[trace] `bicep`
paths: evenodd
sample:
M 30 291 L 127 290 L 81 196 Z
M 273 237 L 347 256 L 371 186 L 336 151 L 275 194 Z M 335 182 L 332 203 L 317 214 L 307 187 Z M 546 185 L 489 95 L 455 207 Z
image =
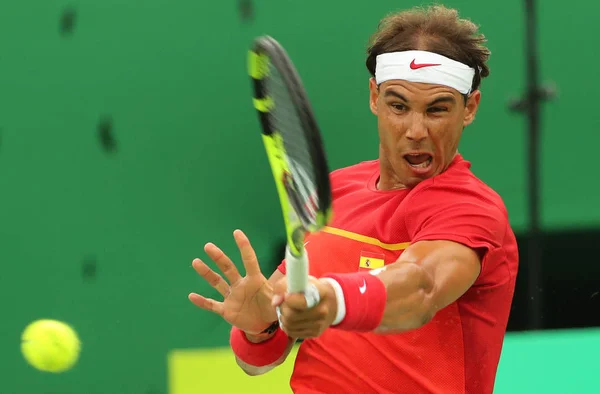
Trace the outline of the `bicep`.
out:
M 433 309 L 437 311 L 444 308 L 458 299 L 475 283 L 481 271 L 481 263 L 480 256 L 477 251 L 465 245 L 452 241 L 439 240 L 435 241 L 420 241 L 407 248 L 400 257 L 397 263 L 414 263 L 421 267 L 432 280 L 431 300 Z

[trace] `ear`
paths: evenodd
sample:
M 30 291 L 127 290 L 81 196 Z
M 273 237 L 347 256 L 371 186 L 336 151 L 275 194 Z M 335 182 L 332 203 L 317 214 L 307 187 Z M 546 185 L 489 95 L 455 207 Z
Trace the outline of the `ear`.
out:
M 481 97 L 481 93 L 478 89 L 472 93 L 467 100 L 464 117 L 463 124 L 466 127 L 474 121 L 476 113 L 478 109 Z
M 375 115 L 377 115 L 377 102 L 379 95 L 379 91 L 375 78 L 370 78 L 369 83 L 370 98 L 369 99 L 371 112 Z

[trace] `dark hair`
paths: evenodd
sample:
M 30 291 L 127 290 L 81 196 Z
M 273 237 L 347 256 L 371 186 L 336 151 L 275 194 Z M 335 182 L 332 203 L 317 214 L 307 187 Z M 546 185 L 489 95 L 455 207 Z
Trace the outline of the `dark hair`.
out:
M 469 20 L 459 18 L 457 10 L 438 5 L 425 8 L 417 7 L 389 15 L 380 21 L 377 31 L 372 35 L 367 52 L 366 66 L 372 76 L 375 76 L 376 56 L 385 53 L 412 50 L 422 50 L 436 53 L 465 64 L 476 69 L 471 90 L 475 92 L 480 86 L 481 80 L 489 75 L 490 70 L 486 63 L 490 55 L 489 49 L 484 45 L 487 41 L 482 33 L 478 32 L 478 26 Z

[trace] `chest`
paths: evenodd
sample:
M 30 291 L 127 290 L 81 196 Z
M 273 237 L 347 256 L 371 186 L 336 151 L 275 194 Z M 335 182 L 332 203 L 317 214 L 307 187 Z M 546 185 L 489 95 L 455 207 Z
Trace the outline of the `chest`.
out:
M 377 194 L 366 191 L 348 193 L 336 196 L 333 203 L 334 216 L 329 226 L 317 233 L 311 234 L 306 238 L 306 249 L 308 253 L 310 264 L 310 274 L 317 277 L 329 272 L 336 272 L 341 273 L 377 269 L 395 262 L 410 244 L 410 238 L 406 228 L 403 205 L 405 195 L 399 194 Z

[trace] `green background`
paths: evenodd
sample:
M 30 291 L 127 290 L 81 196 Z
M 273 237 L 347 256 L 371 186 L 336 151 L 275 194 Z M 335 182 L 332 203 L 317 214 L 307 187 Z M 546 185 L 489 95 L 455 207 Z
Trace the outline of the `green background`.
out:
M 1 393 L 163 393 L 166 389 L 166 355 L 170 349 L 211 347 L 227 344 L 228 325 L 194 308 L 185 298 L 191 290 L 213 297 L 217 294 L 202 283 L 191 268 L 192 257 L 203 257 L 202 246 L 211 240 L 236 256 L 231 232 L 237 227 L 245 230 L 256 248 L 264 268 L 270 272 L 278 260 L 283 233 L 276 194 L 260 137 L 246 70 L 246 52 L 256 35 L 271 34 L 286 47 L 303 79 L 322 128 L 332 169 L 377 157 L 376 121 L 368 108 L 368 76 L 364 63 L 367 40 L 384 14 L 420 3 L 415 1 L 393 2 L 256 0 L 253 22 L 240 19 L 237 1 L 89 1 L 25 1 L 0 3 L 0 264 L 0 297 L 4 311 L 0 332 L 0 367 L 3 379 Z M 541 80 L 556 83 L 559 97 L 543 107 L 542 220 L 545 229 L 599 225 L 600 213 L 596 206 L 600 193 L 594 170 L 599 121 L 592 95 L 600 86 L 597 79 L 576 80 L 588 69 L 581 69 L 577 54 L 594 47 L 597 3 L 545 0 L 539 11 Z M 507 109 L 508 101 L 524 94 L 523 8 L 520 0 L 497 2 L 445 1 L 482 26 L 492 51 L 490 79 L 483 82 L 483 102 L 475 124 L 468 128 L 460 148 L 476 174 L 503 195 L 516 231 L 527 230 L 526 189 L 526 118 Z M 73 372 L 55 377 L 34 372 L 19 355 L 19 335 L 27 323 L 38 318 L 62 319 L 74 325 L 83 339 L 84 352 L 80 363 Z M 107 116 L 112 120 L 117 149 L 111 153 L 102 149 L 96 125 Z M 60 17 L 67 5 L 78 10 L 72 35 L 60 35 Z M 82 266 L 91 260 L 97 263 L 95 278 L 82 278 Z M 598 51 L 586 52 L 586 63 L 595 64 L 600 56 Z

